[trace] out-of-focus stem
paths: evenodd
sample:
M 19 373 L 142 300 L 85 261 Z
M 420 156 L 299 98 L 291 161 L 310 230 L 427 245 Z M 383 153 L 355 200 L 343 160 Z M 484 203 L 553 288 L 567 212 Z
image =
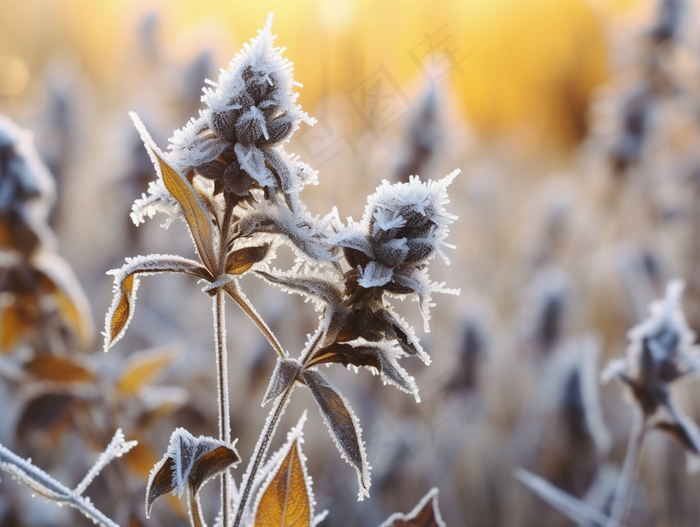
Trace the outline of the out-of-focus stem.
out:
M 216 353 L 217 381 L 219 425 L 219 439 L 229 445 L 231 438 L 229 404 L 228 381 L 228 372 L 226 342 L 224 293 L 223 289 L 218 289 L 214 298 L 214 318 Z M 230 505 L 228 482 L 225 471 L 221 478 L 221 492 L 223 527 L 228 527 L 229 523 Z
M 641 452 L 646 430 L 646 426 L 644 418 L 641 412 L 637 412 L 633 429 L 630 435 L 628 448 L 622 470 L 618 482 L 613 503 L 610 517 L 607 523 L 606 527 L 622 527 L 626 519 L 629 508 L 629 504 L 635 480 L 637 475 L 640 457 Z
M 71 490 L 35 466 L 29 461 L 18 456 L 4 446 L 0 444 L 0 470 L 6 471 L 19 479 L 29 486 L 33 491 L 56 503 L 68 505 L 77 509 L 85 516 L 101 527 L 119 527 L 116 523 L 99 511 L 90 501 Z

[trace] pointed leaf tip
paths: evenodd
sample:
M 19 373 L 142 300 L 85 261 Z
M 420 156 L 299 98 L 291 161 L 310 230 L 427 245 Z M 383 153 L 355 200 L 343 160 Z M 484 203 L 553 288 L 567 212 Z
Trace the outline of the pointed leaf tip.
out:
M 293 358 L 285 358 L 283 359 L 278 359 L 276 366 L 263 399 L 262 406 L 264 406 L 270 401 L 275 399 L 289 388 L 295 380 L 302 367 L 301 361 Z
M 438 504 L 438 495 L 439 491 L 437 488 L 433 488 L 423 497 L 412 511 L 407 514 L 395 513 L 388 518 L 380 527 L 447 527 L 441 516 Z
M 299 438 L 294 439 L 288 452 L 274 473 L 274 475 L 263 490 L 257 506 L 254 527 L 278 527 L 309 526 L 311 522 L 312 510 L 311 500 L 307 486 L 305 470 L 299 442 Z

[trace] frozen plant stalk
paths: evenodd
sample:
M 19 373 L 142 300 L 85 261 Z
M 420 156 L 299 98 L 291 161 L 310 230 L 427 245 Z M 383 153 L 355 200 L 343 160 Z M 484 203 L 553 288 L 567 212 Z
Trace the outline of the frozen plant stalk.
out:
M 316 367 L 323 363 L 368 368 L 381 375 L 382 380 L 418 397 L 416 383 L 398 363 L 398 359 L 409 354 L 430 362 L 412 327 L 394 312 L 388 297 L 417 298 L 427 331 L 433 292 L 457 293 L 428 278 L 428 261 L 438 254 L 449 263 L 443 249 L 454 216 L 446 211 L 447 189 L 459 170 L 439 181 L 423 181 L 413 175 L 408 182 L 391 185 L 385 180 L 369 198 L 362 222 L 341 223 L 335 210 L 322 219 L 310 216 L 298 195 L 306 184 L 316 182 L 316 172 L 285 152 L 283 146 L 302 122 L 315 123 L 296 104 L 292 67 L 273 43 L 270 15 L 264 28 L 203 93 L 207 108 L 171 138 L 167 153 L 158 148 L 136 116 L 132 115 L 159 175 L 146 194 L 134 204 L 132 218 L 136 224 L 160 211 L 169 216 L 168 222 L 181 218 L 188 225 L 200 262 L 170 255 L 138 256 L 110 274 L 115 275 L 115 296 L 105 324 L 105 350 L 122 337 L 134 312 L 135 295 L 140 276 L 165 272 L 191 274 L 206 284 L 203 291 L 213 297 L 219 416 L 219 439 L 206 438 L 192 439 L 183 429 L 174 432 L 169 450 L 151 474 L 147 499 L 148 513 L 156 497 L 176 489 L 182 493 L 185 478 L 198 477 L 197 460 L 209 463 L 213 452 L 220 452 L 219 461 L 207 466 L 207 478 L 190 481 L 190 512 L 193 526 L 205 525 L 199 506 L 198 493 L 205 480 L 215 474 L 222 474 L 222 504 L 219 524 L 225 527 L 259 521 L 250 499 L 260 485 L 260 470 L 269 471 L 271 464 L 264 462 L 272 437 L 296 384 L 305 385 L 312 395 L 341 454 L 357 472 L 360 499 L 369 495 L 370 478 L 360 423 L 346 399 Z M 233 298 L 267 338 L 279 357 L 263 403 L 273 403 L 236 499 L 230 494 L 228 468 L 238 460 L 230 435 L 224 317 L 224 293 Z M 297 358 L 291 358 L 240 290 L 237 277 L 252 270 L 275 286 L 310 297 L 323 313 L 317 330 Z M 287 273 L 268 268 L 268 263 L 280 243 L 287 243 L 297 254 L 297 265 Z M 300 451 L 296 443 L 287 450 L 289 457 Z

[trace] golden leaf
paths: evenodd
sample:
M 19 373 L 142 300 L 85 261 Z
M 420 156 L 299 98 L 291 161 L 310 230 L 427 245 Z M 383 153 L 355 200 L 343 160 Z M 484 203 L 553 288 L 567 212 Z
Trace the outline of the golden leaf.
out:
M 33 358 L 24 365 L 24 369 L 31 374 L 44 380 L 69 383 L 80 382 L 88 382 L 95 379 L 94 373 L 77 361 L 67 357 L 63 357 L 46 355 Z
M 83 348 L 88 348 L 92 343 L 94 335 L 94 325 L 88 301 L 77 279 L 68 263 L 58 256 L 52 253 L 43 253 L 36 258 L 36 265 L 43 275 L 44 283 L 50 293 L 54 295 L 58 311 L 78 339 Z
M 109 343 L 111 345 L 121 334 L 125 329 L 129 321 L 131 313 L 133 312 L 133 290 L 135 278 L 134 274 L 130 274 L 122 281 L 119 287 L 120 295 L 119 301 L 112 315 L 110 325 L 110 331 L 111 339 Z
M 299 440 L 295 439 L 289 451 L 262 495 L 258 505 L 255 520 L 255 527 L 298 527 L 309 526 L 311 521 L 311 507 L 300 453 Z
M 226 273 L 233 275 L 240 275 L 246 272 L 255 264 L 263 260 L 266 256 L 270 248 L 270 243 L 261 246 L 253 247 L 246 247 L 233 252 L 228 255 L 226 263 Z
M 211 282 L 213 278 L 210 272 L 198 262 L 177 256 L 167 255 L 148 255 L 130 259 L 119 269 L 114 269 L 107 273 L 115 276 L 114 289 L 114 299 L 106 317 L 105 340 L 105 352 L 109 349 L 114 343 L 122 337 L 133 315 L 135 306 L 135 294 L 139 284 L 139 277 L 143 276 L 166 273 L 179 273 L 188 274 Z
M 169 346 L 167 347 L 156 348 L 135 353 L 128 358 L 121 374 L 117 382 L 117 388 L 121 393 L 132 395 L 136 394 L 140 388 L 152 381 L 159 375 L 179 357 L 182 349 L 178 346 Z
M 216 259 L 213 246 L 213 231 L 210 219 L 191 185 L 161 158 L 155 150 L 151 149 L 159 164 L 162 177 L 165 187 L 175 200 L 179 203 L 196 245 L 200 257 L 205 265 L 210 271 L 214 271 L 216 267 Z
M 0 354 L 5 354 L 9 352 L 20 342 L 23 337 L 33 329 L 33 325 L 22 316 L 22 313 L 18 307 L 14 305 L 9 305 L 0 312 Z

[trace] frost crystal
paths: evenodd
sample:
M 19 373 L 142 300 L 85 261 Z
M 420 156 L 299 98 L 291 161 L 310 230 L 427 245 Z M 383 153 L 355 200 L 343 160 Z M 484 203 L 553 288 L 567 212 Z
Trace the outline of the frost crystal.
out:
M 226 70 L 222 69 L 217 82 L 207 81 L 211 86 L 204 89 L 202 100 L 208 107 L 170 138 L 169 159 L 176 170 L 184 174 L 192 170 L 200 176 L 214 181 L 218 191 L 245 194 L 250 187 L 276 187 L 286 193 L 297 192 L 307 183 L 315 180 L 315 171 L 306 165 L 288 157 L 281 145 L 288 140 L 302 121 L 312 125 L 316 122 L 306 114 L 296 102 L 298 95 L 292 88 L 301 85 L 294 81 L 292 63 L 282 57 L 283 48 L 273 46 L 275 37 L 271 34 L 272 15 L 270 15 L 263 30 L 238 53 Z

